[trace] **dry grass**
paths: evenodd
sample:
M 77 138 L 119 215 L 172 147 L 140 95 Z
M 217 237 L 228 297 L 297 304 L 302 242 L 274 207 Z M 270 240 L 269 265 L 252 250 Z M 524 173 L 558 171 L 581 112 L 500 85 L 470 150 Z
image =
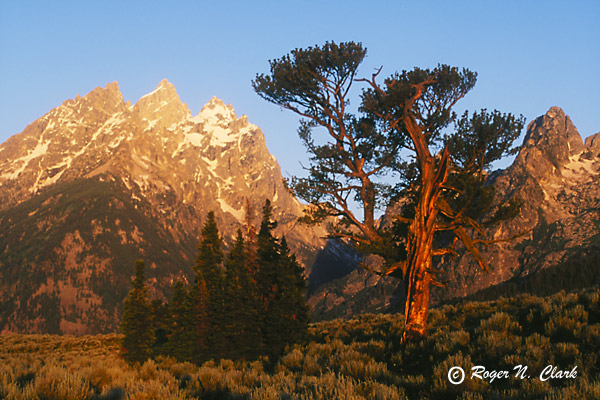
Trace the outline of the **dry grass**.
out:
M 0 399 L 262 399 L 526 399 L 600 399 L 600 368 L 600 290 L 595 289 L 573 294 L 561 294 L 548 298 L 526 296 L 486 303 L 473 302 L 432 310 L 430 336 L 424 341 L 404 346 L 398 343 L 402 328 L 401 317 L 386 315 L 365 315 L 346 321 L 338 320 L 311 325 L 311 341 L 305 345 L 292 347 L 274 366 L 265 359 L 253 362 L 211 361 L 200 366 L 178 362 L 168 357 L 149 360 L 140 365 L 128 365 L 119 356 L 120 336 L 116 334 L 80 337 L 45 335 L 0 335 Z M 512 378 L 490 382 L 468 379 L 459 386 L 451 385 L 447 378 L 448 369 L 458 364 L 468 370 L 478 364 L 494 369 L 511 369 L 514 365 L 525 364 L 534 378 L 522 380 Z M 578 378 L 542 382 L 537 376 L 547 364 L 555 364 L 564 369 L 577 365 Z

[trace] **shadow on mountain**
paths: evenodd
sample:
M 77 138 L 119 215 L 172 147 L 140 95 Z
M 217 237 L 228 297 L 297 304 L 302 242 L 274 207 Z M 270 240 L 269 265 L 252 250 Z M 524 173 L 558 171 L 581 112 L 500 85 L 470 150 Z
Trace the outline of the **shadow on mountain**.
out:
M 354 250 L 337 239 L 330 239 L 322 250 L 317 253 L 311 272 L 308 278 L 308 295 L 312 294 L 315 290 L 325 284 L 348 275 L 357 268 L 361 256 Z

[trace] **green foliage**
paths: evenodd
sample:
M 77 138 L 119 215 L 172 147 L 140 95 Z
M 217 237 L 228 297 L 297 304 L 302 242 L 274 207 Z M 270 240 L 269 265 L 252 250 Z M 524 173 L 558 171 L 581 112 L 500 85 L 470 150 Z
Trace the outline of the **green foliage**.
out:
M 256 361 L 232 360 L 209 361 L 199 365 L 161 356 L 143 363 L 127 364 L 120 356 L 121 335 L 76 336 L 0 334 L 0 399 L 101 399 L 118 398 L 141 399 L 294 399 L 325 400 L 342 398 L 354 400 L 387 399 L 598 399 L 600 394 L 600 370 L 598 360 L 600 349 L 600 323 L 590 321 L 598 308 L 600 288 L 593 288 L 569 294 L 561 293 L 545 299 L 526 295 L 489 302 L 464 302 L 459 309 L 451 304 L 431 311 L 431 335 L 417 343 L 398 344 L 403 326 L 397 315 L 364 315 L 347 320 L 340 319 L 310 325 L 308 343 L 291 346 L 269 371 L 272 363 L 263 358 Z M 481 364 L 488 369 L 508 369 L 510 378 L 491 381 L 470 379 L 471 367 Z M 578 378 L 541 381 L 538 376 L 547 365 L 554 365 L 563 370 L 577 366 Z M 578 322 L 562 324 L 572 330 L 568 338 L 556 338 L 547 324 L 563 319 Z M 448 370 L 455 366 L 461 366 L 468 374 L 461 385 L 452 385 L 448 380 Z M 515 378 L 512 367 L 519 364 L 528 366 L 529 379 Z M 527 316 L 536 314 L 540 322 L 531 326 Z M 501 343 L 509 338 L 509 345 Z
M 228 356 L 233 359 L 254 359 L 262 352 L 262 341 L 260 329 L 261 305 L 258 290 L 254 281 L 254 273 L 249 267 L 249 261 L 243 236 L 240 230 L 238 230 L 236 239 L 230 251 L 225 264 L 226 270 L 226 297 L 225 308 L 223 312 L 225 318 L 224 331 L 225 341 L 229 343 L 229 347 L 236 351 L 230 351 Z
M 141 362 L 146 360 L 150 355 L 150 347 L 154 341 L 152 321 L 152 311 L 145 282 L 144 270 L 145 266 L 143 260 L 137 260 L 135 267 L 135 277 L 132 282 L 133 289 L 129 293 L 123 304 L 123 315 L 121 323 L 121 332 L 123 335 L 123 357 L 130 362 Z
M 296 49 L 279 59 L 270 61 L 270 73 L 257 75 L 253 82 L 254 89 L 263 99 L 297 113 L 301 118 L 298 133 L 310 155 L 309 177 L 291 179 L 291 186 L 296 195 L 311 204 L 301 221 L 307 223 L 330 222 L 330 237 L 342 238 L 363 253 L 380 255 L 385 260 L 376 270 L 368 268 L 369 272 L 402 279 L 407 293 L 404 340 L 412 340 L 425 335 L 429 303 L 429 285 L 436 282 L 433 256 L 455 255 L 459 249 L 472 254 L 482 269 L 489 269 L 478 248 L 487 241 L 482 224 L 491 224 L 515 216 L 519 206 L 518 201 L 510 201 L 507 207 L 494 204 L 494 190 L 486 183 L 487 171 L 493 162 L 518 151 L 511 146 L 523 128 L 524 118 L 485 109 L 458 118 L 452 108 L 475 86 L 477 74 L 471 71 L 445 65 L 430 69 L 416 68 L 391 75 L 381 84 L 376 80 L 381 68 L 368 79 L 354 79 L 367 51 L 358 42 L 326 42 L 324 46 Z M 349 109 L 351 88 L 357 82 L 365 82 L 358 112 Z M 399 207 L 388 215 L 390 224 L 376 222 L 376 210 L 395 203 Z M 358 205 L 363 215 L 354 211 Z
M 240 230 L 227 256 L 223 255 L 223 245 L 213 213 L 209 213 L 201 234 L 198 259 L 194 268 L 195 280 L 189 289 L 181 282 L 174 283 L 172 298 L 168 306 L 159 301 L 152 302 L 155 339 L 152 348 L 152 356 L 170 356 L 182 361 L 190 361 L 198 364 L 211 359 L 255 359 L 263 355 L 269 356 L 274 363 L 287 346 L 303 341 L 307 335 L 309 312 L 305 300 L 306 284 L 302 268 L 290 251 L 284 237 L 280 240 L 272 234 L 277 222 L 272 221 L 272 208 L 268 200 L 263 210 L 263 219 L 256 243 L 250 238 L 247 244 Z
M 179 360 L 192 360 L 194 353 L 194 321 L 192 313 L 191 300 L 189 293 L 183 282 L 179 281 L 174 284 L 172 298 L 168 305 L 170 316 L 170 333 L 168 341 L 155 349 L 155 355 L 169 355 Z
M 252 84 L 258 95 L 270 102 L 292 111 L 302 117 L 298 133 L 310 155 L 309 176 L 305 178 L 293 177 L 290 185 L 296 194 L 313 205 L 302 220 L 307 223 L 321 221 L 330 216 L 337 217 L 331 235 L 352 239 L 351 244 L 361 244 L 360 250 L 381 255 L 387 260 L 386 268 L 406 258 L 406 253 L 397 248 L 404 248 L 407 230 L 375 226 L 374 210 L 403 197 L 402 218 L 414 219 L 414 208 L 424 185 L 423 165 L 448 170 L 448 182 L 440 182 L 440 201 L 434 205 L 440 211 L 438 229 L 452 232 L 456 224 L 473 228 L 476 219 L 481 220 L 494 209 L 492 189 L 485 187 L 485 171 L 493 162 L 518 150 L 511 146 L 523 128 L 524 118 L 498 112 L 483 110 L 457 117 L 451 108 L 475 86 L 477 73 L 442 64 L 432 69 L 417 68 L 392 74 L 380 85 L 376 81 L 379 70 L 370 79 L 356 79 L 359 67 L 367 52 L 359 42 L 327 42 L 323 45 L 294 50 L 279 59 L 271 60 L 269 74 L 258 74 Z M 351 87 L 358 82 L 365 82 L 358 113 L 352 113 L 349 107 Z M 501 206 L 487 223 L 513 217 L 519 202 L 513 201 L 508 208 Z M 364 211 L 362 219 L 351 210 L 350 201 L 355 201 Z M 449 161 L 445 167 L 441 161 L 444 148 L 449 151 Z M 314 132 L 325 133 L 324 137 L 317 138 L 313 131 L 315 127 L 325 128 Z M 443 240 L 437 247 L 446 247 Z M 458 240 L 467 236 L 460 234 Z
M 260 329 L 262 333 L 262 341 L 265 347 L 266 354 L 273 358 L 278 357 L 289 344 L 300 342 L 305 338 L 309 315 L 309 311 L 304 299 L 306 288 L 303 270 L 297 261 L 295 256 L 291 254 L 284 237 L 279 241 L 273 235 L 273 230 L 276 226 L 276 222 L 272 221 L 272 208 L 268 199 L 263 208 L 263 217 L 258 236 L 258 243 L 257 260 L 259 267 L 257 279 L 262 305 L 262 319 Z

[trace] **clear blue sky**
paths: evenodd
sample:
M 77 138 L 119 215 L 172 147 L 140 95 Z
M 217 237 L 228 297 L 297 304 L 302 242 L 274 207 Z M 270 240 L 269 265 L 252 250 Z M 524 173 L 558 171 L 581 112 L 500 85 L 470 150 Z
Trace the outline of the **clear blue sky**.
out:
M 298 174 L 303 151 L 296 135 L 297 117 L 259 98 L 250 85 L 257 72 L 267 72 L 269 59 L 278 58 L 295 48 L 335 41 L 360 41 L 369 51 L 361 71 L 366 77 L 383 64 L 383 77 L 398 70 L 433 66 L 444 63 L 468 68 L 479 73 L 477 86 L 460 105 L 458 110 L 488 108 L 525 115 L 528 123 L 554 105 L 562 107 L 571 118 L 584 138 L 600 130 L 600 4 L 599 0 L 573 1 L 498 0 L 448 1 L 415 0 L 411 1 L 215 1 L 81 1 L 41 2 L 0 0 L 0 142 L 23 130 L 25 126 L 68 99 L 117 80 L 125 99 L 133 102 L 154 89 L 161 79 L 166 78 L 174 84 L 181 98 L 195 114 L 214 95 L 234 105 L 238 115 L 245 114 L 264 131 L 270 151 L 276 156 L 285 172 Z

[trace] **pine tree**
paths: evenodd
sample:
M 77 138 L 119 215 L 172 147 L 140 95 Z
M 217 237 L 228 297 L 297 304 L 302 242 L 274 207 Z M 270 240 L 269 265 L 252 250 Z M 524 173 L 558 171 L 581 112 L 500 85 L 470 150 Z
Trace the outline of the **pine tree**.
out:
M 304 271 L 294 255 L 289 250 L 285 237 L 282 237 L 280 243 L 280 261 L 282 281 L 281 292 L 282 302 L 286 311 L 284 315 L 282 327 L 284 328 L 288 343 L 296 343 L 304 341 L 308 334 L 308 325 L 310 318 L 309 309 L 306 303 L 306 295 L 307 285 L 304 275 Z
M 263 209 L 263 218 L 258 236 L 258 261 L 259 265 L 258 278 L 258 285 L 260 293 L 262 317 L 261 331 L 266 354 L 270 357 L 272 361 L 282 353 L 287 345 L 297 342 L 304 338 L 307 332 L 308 312 L 304 299 L 305 282 L 302 273 L 301 267 L 290 253 L 285 240 L 279 242 L 272 232 L 278 224 L 272 220 L 272 210 L 271 203 L 267 200 Z
M 253 272 L 248 265 L 248 256 L 242 232 L 238 229 L 237 238 L 226 260 L 226 291 L 224 315 L 226 319 L 224 336 L 227 347 L 225 357 L 232 359 L 253 359 L 260 353 L 262 341 L 260 334 L 259 320 L 260 312 L 258 298 L 258 294 L 254 280 Z
M 171 335 L 168 341 L 165 345 L 165 354 L 175 357 L 178 361 L 192 361 L 193 357 L 194 339 L 194 321 L 192 317 L 191 300 L 190 295 L 183 282 L 179 281 L 173 285 L 173 295 L 169 305 L 169 310 L 171 317 Z
M 224 353 L 226 346 L 223 340 L 222 333 L 224 329 L 224 279 L 222 267 L 223 257 L 222 247 L 224 243 L 219 235 L 218 229 L 213 212 L 209 212 L 204 226 L 201 233 L 201 241 L 199 247 L 199 255 L 194 270 L 196 274 L 196 283 L 192 295 L 197 340 L 197 344 L 202 347 L 195 350 L 202 353 L 208 358 L 221 358 Z
M 438 256 L 454 256 L 462 248 L 472 255 L 483 270 L 489 267 L 480 252 L 482 246 L 513 238 L 489 238 L 484 228 L 503 220 L 512 218 L 520 211 L 517 198 L 504 204 L 495 203 L 488 174 L 493 162 L 505 156 L 516 154 L 517 150 L 513 145 L 524 125 L 523 117 L 484 110 L 458 117 L 452 108 L 475 86 L 477 74 L 469 70 L 442 65 L 430 70 L 418 68 L 393 74 L 382 82 L 376 81 L 381 69 L 373 74 L 371 79 L 357 79 L 358 67 L 367 55 L 361 43 L 340 43 L 328 42 L 323 45 L 294 50 L 281 58 L 270 61 L 270 73 L 257 75 L 252 86 L 262 98 L 302 116 L 298 133 L 310 154 L 308 177 L 292 178 L 291 187 L 298 196 L 311 204 L 303 221 L 318 223 L 328 218 L 333 222 L 330 236 L 344 239 L 366 254 L 377 254 L 385 259 L 381 269 L 365 268 L 381 276 L 394 276 L 402 279 L 407 293 L 402 341 L 418 340 L 427 334 L 430 285 L 437 284 L 436 265 Z M 376 219 L 377 209 L 400 198 L 403 205 L 397 214 L 389 216 L 398 225 L 390 229 Z M 357 113 L 347 107 L 357 82 L 365 83 Z M 360 215 L 352 203 L 358 203 Z
M 121 323 L 121 331 L 124 336 L 122 344 L 123 352 L 123 357 L 129 362 L 144 362 L 150 355 L 150 347 L 154 340 L 152 321 L 152 312 L 149 300 L 148 292 L 145 282 L 144 272 L 145 266 L 143 260 L 137 260 L 135 267 L 135 277 L 131 283 L 133 287 L 124 302 L 123 309 L 123 315 Z
M 150 303 L 152 319 L 151 325 L 153 326 L 155 340 L 152 346 L 152 355 L 155 356 L 163 354 L 164 350 L 163 346 L 168 342 L 168 339 L 171 334 L 171 328 L 172 324 L 171 317 L 168 305 L 159 299 L 155 299 Z
M 210 294 L 208 290 L 206 282 L 201 271 L 197 271 L 195 281 L 190 291 L 188 299 L 189 304 L 186 311 L 190 322 L 186 328 L 190 332 L 186 332 L 186 337 L 191 338 L 191 343 L 188 344 L 191 352 L 191 361 L 200 363 L 211 357 L 211 352 L 209 341 L 213 327 L 211 324 L 210 305 Z

